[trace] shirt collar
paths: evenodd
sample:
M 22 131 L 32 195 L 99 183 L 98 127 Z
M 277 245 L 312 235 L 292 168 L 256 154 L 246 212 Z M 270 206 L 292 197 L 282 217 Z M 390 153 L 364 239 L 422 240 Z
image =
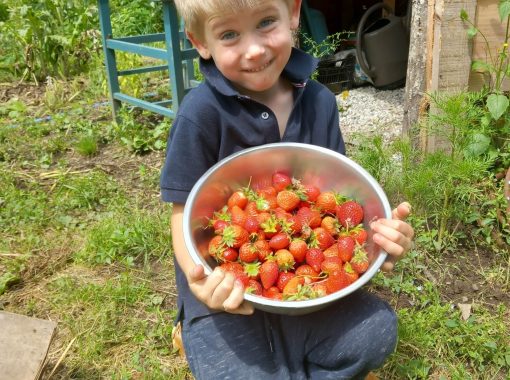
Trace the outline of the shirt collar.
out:
M 318 59 L 315 58 L 301 50 L 293 48 L 288 62 L 283 71 L 282 75 L 288 79 L 296 87 L 304 87 L 307 81 L 317 67 Z M 239 92 L 234 88 L 229 80 L 223 76 L 214 63 L 213 59 L 205 60 L 200 57 L 200 69 L 209 84 L 221 93 L 227 96 L 240 96 Z

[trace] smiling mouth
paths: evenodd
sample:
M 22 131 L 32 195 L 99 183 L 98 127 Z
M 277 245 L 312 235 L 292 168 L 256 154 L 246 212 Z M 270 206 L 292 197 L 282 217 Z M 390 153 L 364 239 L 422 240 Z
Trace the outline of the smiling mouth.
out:
M 259 72 L 263 70 L 269 66 L 273 61 L 272 59 L 265 64 L 257 68 L 251 69 L 246 69 L 245 71 L 250 73 L 254 73 Z

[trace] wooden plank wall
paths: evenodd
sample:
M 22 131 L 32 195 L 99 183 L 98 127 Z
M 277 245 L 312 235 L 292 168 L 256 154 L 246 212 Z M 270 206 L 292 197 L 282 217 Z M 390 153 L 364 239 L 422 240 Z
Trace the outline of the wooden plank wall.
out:
M 487 40 L 488 46 L 481 35 L 477 34 L 473 40 L 472 45 L 472 60 L 481 60 L 486 62 L 490 62 L 490 54 L 494 60 L 497 55 L 498 49 L 501 49 L 504 40 L 506 23 L 501 21 L 499 17 L 498 8 L 499 0 L 477 0 L 476 13 L 474 20 L 476 27 L 483 33 Z M 475 91 L 481 89 L 484 84 L 488 83 L 481 73 L 477 73 L 472 71 L 469 78 L 469 89 Z M 510 89 L 510 85 L 508 79 L 503 84 L 503 89 L 507 91 Z

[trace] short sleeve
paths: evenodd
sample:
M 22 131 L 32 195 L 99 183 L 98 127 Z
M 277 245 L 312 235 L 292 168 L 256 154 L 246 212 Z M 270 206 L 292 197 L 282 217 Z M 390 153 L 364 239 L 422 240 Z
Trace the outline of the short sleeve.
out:
M 161 195 L 162 200 L 166 202 L 185 203 L 188 196 L 193 186 L 206 171 L 217 162 L 217 135 L 213 124 L 208 127 L 200 126 L 195 122 L 183 116 L 178 116 L 173 123 L 170 133 L 167 146 L 165 161 L 162 170 L 160 179 Z

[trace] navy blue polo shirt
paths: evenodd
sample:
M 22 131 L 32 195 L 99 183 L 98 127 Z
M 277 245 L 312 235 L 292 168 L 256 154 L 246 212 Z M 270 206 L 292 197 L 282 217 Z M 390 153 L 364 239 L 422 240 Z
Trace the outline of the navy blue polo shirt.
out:
M 288 63 L 282 74 L 294 85 L 294 104 L 282 138 L 281 138 L 275 114 L 266 106 L 239 93 L 217 68 L 212 60 L 200 60 L 200 68 L 206 80 L 188 93 L 180 106 L 169 135 L 165 162 L 161 174 L 161 194 L 163 201 L 184 204 L 194 184 L 209 168 L 227 156 L 244 149 L 270 143 L 285 142 L 298 142 L 322 146 L 345 155 L 345 148 L 339 125 L 339 114 L 334 94 L 321 84 L 309 78 L 316 68 L 317 60 L 299 49 L 293 49 Z M 181 312 L 184 303 L 186 320 L 213 312 L 194 297 L 190 291 L 185 276 L 176 264 L 176 280 L 179 293 L 178 305 Z

